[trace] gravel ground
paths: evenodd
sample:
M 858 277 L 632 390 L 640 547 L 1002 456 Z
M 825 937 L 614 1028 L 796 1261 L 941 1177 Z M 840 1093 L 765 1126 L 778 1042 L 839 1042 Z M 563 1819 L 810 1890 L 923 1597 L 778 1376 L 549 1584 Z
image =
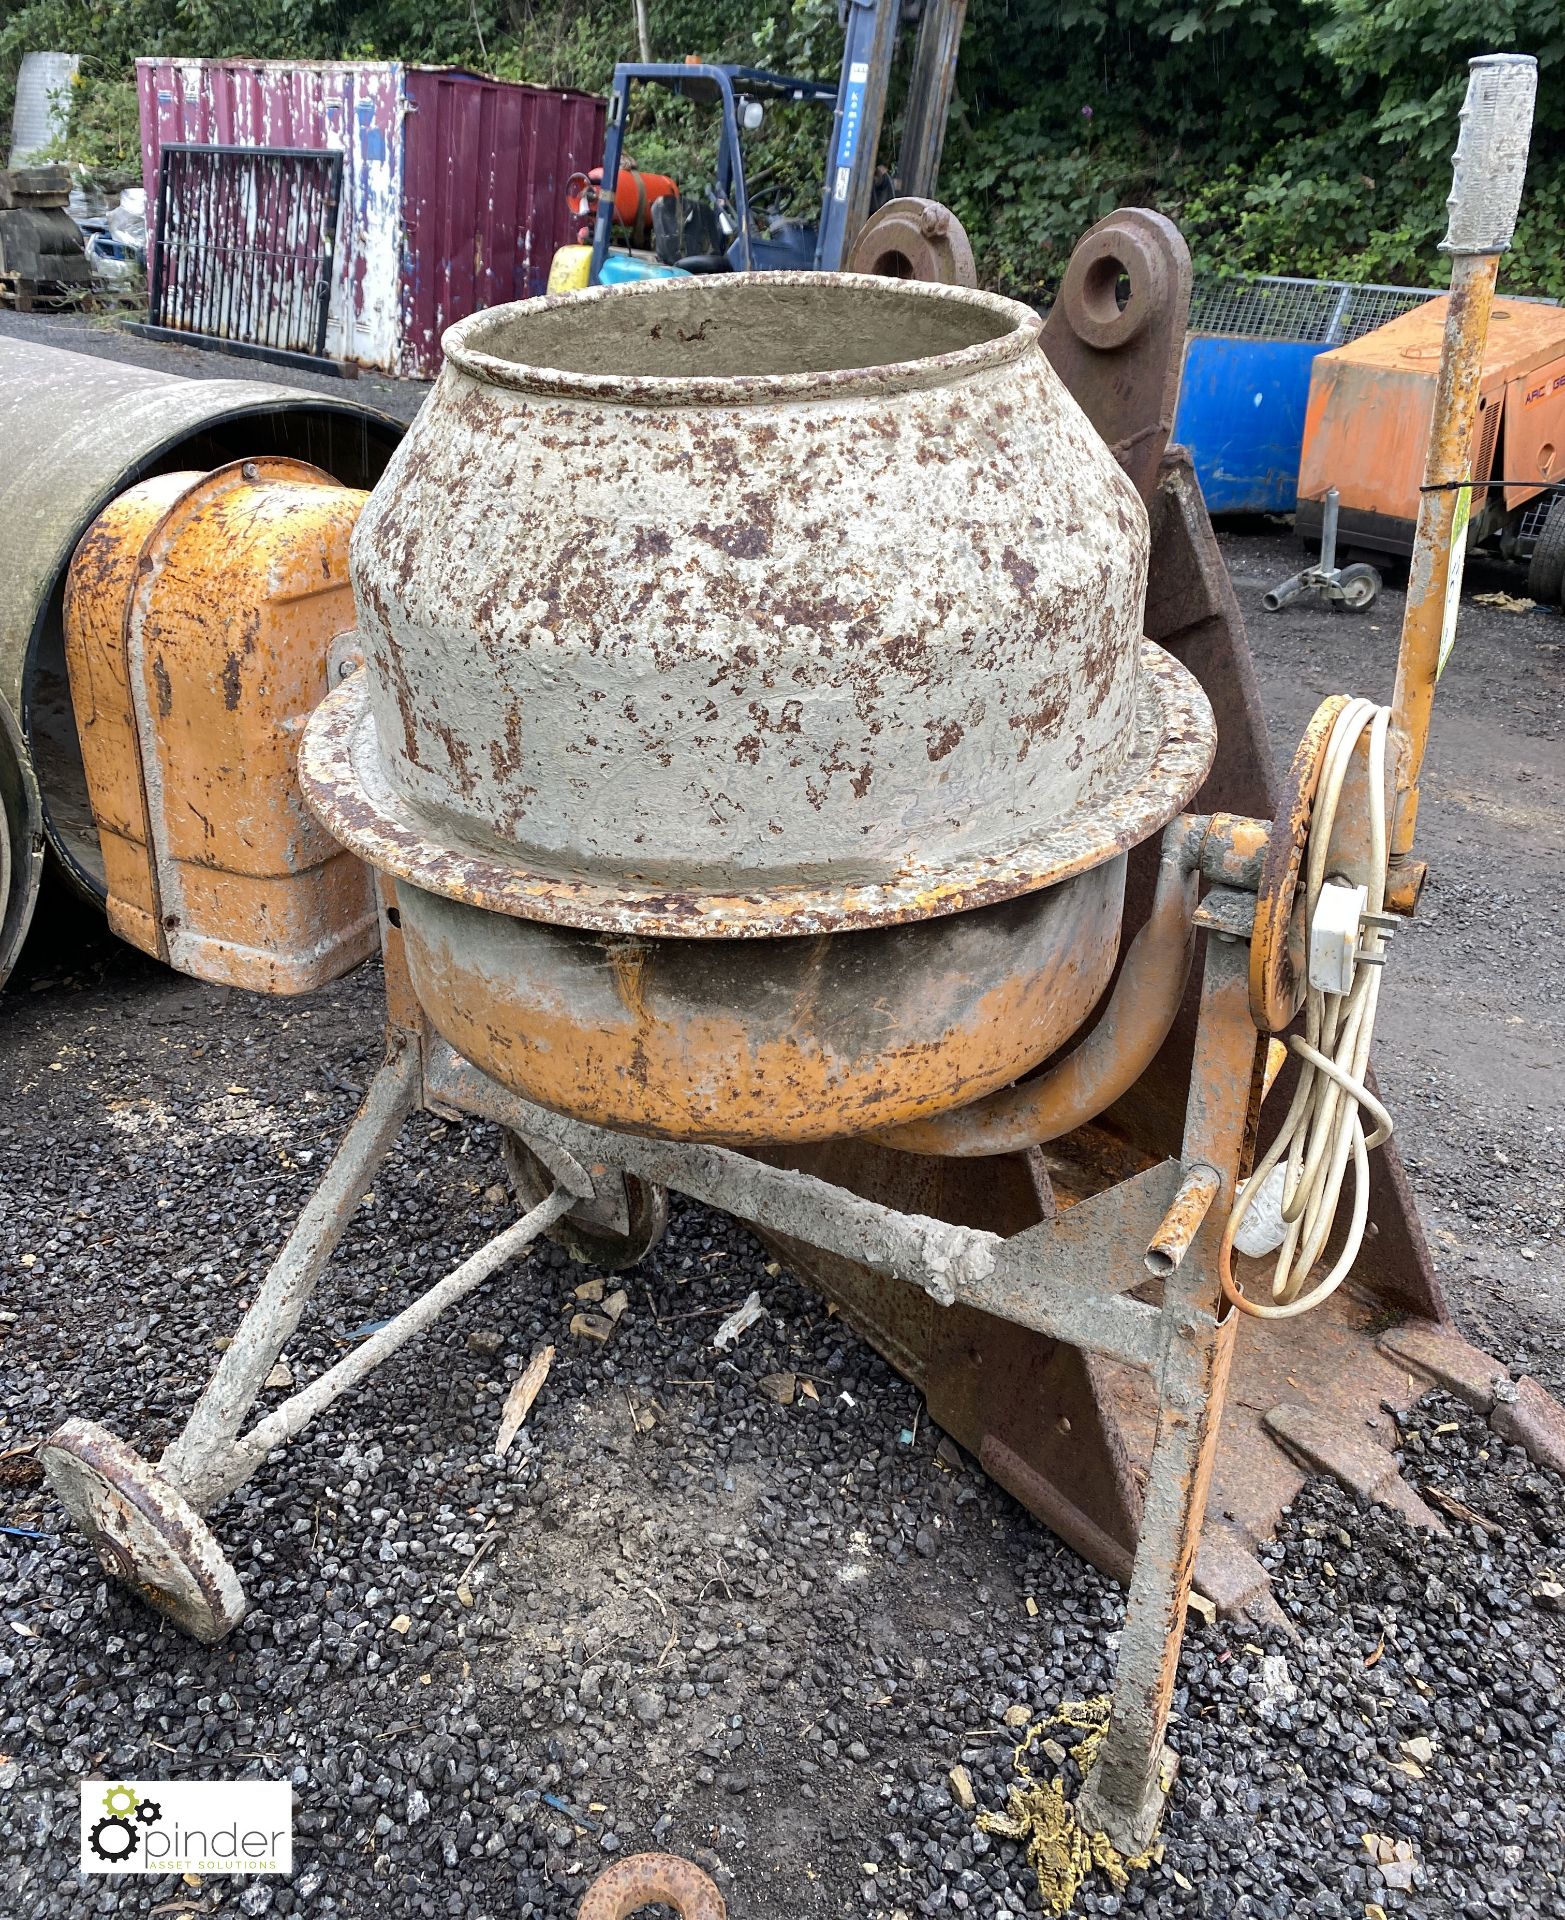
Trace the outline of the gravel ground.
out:
M 21 1455 L 0 1460 L 0 1520 L 50 1537 L 0 1537 L 0 1913 L 33 1916 L 125 1911 L 566 1917 L 608 1857 L 656 1843 L 707 1861 L 737 1917 L 1038 1913 L 1036 1885 L 1015 1844 L 983 1833 L 953 1797 L 949 1769 L 967 1767 L 980 1808 L 999 1809 L 1014 1775 L 1008 1708 L 1042 1714 L 1108 1685 L 1122 1597 L 981 1477 L 921 1416 L 917 1395 L 730 1221 L 677 1203 L 669 1237 L 626 1285 L 629 1304 L 604 1346 L 568 1332 L 587 1273 L 545 1248 L 485 1289 L 318 1423 L 213 1517 L 254 1609 L 219 1649 L 184 1642 L 106 1584 Z M 1171 1738 L 1182 1759 L 1156 1860 L 1120 1893 L 1094 1875 L 1079 1910 L 1164 1916 L 1565 1914 L 1562 1695 L 1565 1616 L 1544 1605 L 1565 1564 L 1565 1492 L 1455 1406 L 1431 1395 L 1403 1435 L 1407 1477 L 1477 1515 L 1434 1541 L 1315 1483 L 1288 1514 L 1269 1561 L 1297 1640 L 1220 1622 L 1189 1634 Z M 376 969 L 296 1003 L 196 988 L 142 960 L 56 896 L 0 1016 L 1 1455 L 80 1411 L 155 1455 L 176 1428 L 343 1128 L 379 1055 Z M 1379 1062 L 1456 1306 L 1468 1331 L 1560 1387 L 1559 1127 L 1560 623 L 1475 606 L 1443 689 L 1425 827 L 1436 879 L 1387 981 Z M 359 1214 L 290 1358 L 303 1380 L 508 1217 L 495 1136 L 418 1116 Z M 73 1869 L 79 1777 L 286 1776 L 297 1789 L 292 1881 L 82 1880 Z M 1301 608 L 1262 624 L 1258 590 L 1296 564 L 1286 539 L 1250 532 L 1224 541 L 1251 623 L 1282 758 L 1319 694 L 1388 685 L 1398 608 L 1392 596 L 1360 622 Z M 489 1450 L 509 1380 L 545 1339 L 558 1356 L 526 1429 L 503 1462 Z M 725 1357 L 710 1345 L 717 1318 L 757 1287 L 769 1315 Z M 1409 1845 L 1411 1891 L 1371 1864 L 1365 1834 Z

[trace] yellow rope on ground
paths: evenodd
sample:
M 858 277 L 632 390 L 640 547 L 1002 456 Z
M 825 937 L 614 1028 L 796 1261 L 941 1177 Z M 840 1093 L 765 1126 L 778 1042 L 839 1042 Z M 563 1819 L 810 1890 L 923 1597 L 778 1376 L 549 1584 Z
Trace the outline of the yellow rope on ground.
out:
M 1065 1701 L 1052 1715 L 1030 1725 L 1013 1752 L 1013 1763 L 1024 1784 L 1009 1789 L 1005 1813 L 980 1812 L 976 1822 L 983 1831 L 1026 1843 L 1028 1863 L 1034 1872 L 1044 1911 L 1056 1920 L 1068 1914 L 1083 1883 L 1094 1869 L 1103 1872 L 1117 1892 L 1127 1886 L 1129 1870 L 1146 1868 L 1153 1858 L 1151 1852 L 1129 1858 L 1121 1856 L 1104 1834 L 1083 1829 L 1065 1795 L 1063 1777 L 1040 1783 L 1027 1762 L 1034 1743 L 1052 1728 L 1069 1728 L 1081 1735 L 1070 1747 L 1083 1776 L 1090 1772 L 1107 1731 L 1110 1697 L 1102 1695 L 1083 1701 Z

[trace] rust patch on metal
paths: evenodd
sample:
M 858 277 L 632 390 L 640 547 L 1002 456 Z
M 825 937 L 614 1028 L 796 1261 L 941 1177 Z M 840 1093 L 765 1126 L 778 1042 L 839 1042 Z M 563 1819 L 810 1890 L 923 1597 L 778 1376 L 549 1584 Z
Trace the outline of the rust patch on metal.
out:
M 971 246 L 964 228 L 949 209 L 933 199 L 905 196 L 886 202 L 866 221 L 849 251 L 845 266 L 847 271 L 895 279 L 906 279 L 975 288 L 978 277 Z
M 614 1863 L 592 1883 L 579 1910 L 579 1920 L 630 1920 L 646 1906 L 660 1905 L 671 1908 L 677 1920 L 727 1920 L 727 1907 L 714 1881 L 692 1862 L 665 1854 L 637 1854 Z
M 1191 263 L 1185 240 L 1170 220 L 1146 208 L 1122 208 L 1103 219 L 1078 241 L 1042 336 L 1044 351 L 1146 502 L 1152 499 L 1174 419 L 1191 287 Z M 1119 293 L 1121 278 L 1129 281 L 1129 297 L 1121 307 Z
M 40 1452 L 40 1461 L 53 1489 L 97 1551 L 104 1570 L 133 1588 L 143 1599 L 195 1639 L 210 1644 L 222 1639 L 244 1617 L 245 1601 L 238 1579 L 213 1535 L 188 1501 L 132 1448 L 92 1421 L 73 1417 L 51 1435 Z
M 1169 1209 L 1148 1247 L 1144 1261 L 1146 1268 L 1157 1277 L 1166 1277 L 1180 1266 L 1222 1187 L 1221 1175 L 1212 1167 L 1199 1164 L 1188 1169 Z
M 845 1137 L 963 1105 L 1017 1078 L 1067 1039 L 1099 998 L 1113 965 L 1123 874 L 1107 865 L 1033 896 L 919 925 L 785 940 L 720 943 L 603 935 L 499 916 L 400 884 L 401 940 L 417 999 L 449 1044 L 500 1084 L 536 1104 L 602 1125 L 667 1138 L 731 1143 Z
M 1197 851 L 1187 845 L 1199 824 L 1175 820 L 1165 833 L 1156 891 L 1149 916 L 1127 947 L 1113 990 L 1090 1034 L 1060 1061 L 1041 1074 L 957 1110 L 877 1133 L 882 1144 L 910 1153 L 982 1158 L 1048 1143 L 1094 1119 L 1135 1084 L 1163 1044 L 1180 1006 L 1193 952 L 1193 918 L 1197 897 Z
M 375 946 L 369 878 L 321 829 L 304 804 L 295 773 L 295 747 L 306 715 L 327 690 L 327 647 L 353 620 L 347 569 L 348 538 L 364 497 L 298 460 L 269 458 L 142 481 L 110 505 L 86 535 L 66 581 L 65 650 L 88 790 L 103 857 L 109 922 L 119 935 L 196 978 L 268 992 L 306 991 L 359 963 Z

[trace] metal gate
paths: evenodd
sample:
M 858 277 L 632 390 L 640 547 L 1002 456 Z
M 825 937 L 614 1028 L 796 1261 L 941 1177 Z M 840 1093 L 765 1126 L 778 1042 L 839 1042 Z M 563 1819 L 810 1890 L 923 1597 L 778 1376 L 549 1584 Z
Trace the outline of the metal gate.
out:
M 343 161 L 339 151 L 167 144 L 161 151 L 149 295 L 149 325 L 265 357 L 321 356 L 324 352 Z

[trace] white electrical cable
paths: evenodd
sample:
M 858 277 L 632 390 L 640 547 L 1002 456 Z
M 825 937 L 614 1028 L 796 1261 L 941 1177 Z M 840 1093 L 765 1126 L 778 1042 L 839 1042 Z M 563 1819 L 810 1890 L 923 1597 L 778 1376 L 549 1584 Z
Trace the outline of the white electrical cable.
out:
M 1310 984 L 1305 1001 L 1305 1031 L 1287 1041 L 1303 1063 L 1291 1105 L 1276 1138 L 1239 1194 L 1223 1239 L 1220 1262 L 1224 1291 L 1236 1307 L 1259 1318 L 1281 1319 L 1310 1311 L 1334 1292 L 1354 1264 L 1365 1235 L 1369 1193 L 1368 1152 L 1392 1134 L 1392 1117 L 1365 1084 L 1384 959 L 1383 928 L 1388 847 L 1385 795 L 1390 709 L 1356 698 L 1338 716 L 1328 741 L 1311 815 L 1305 875 L 1307 925 L 1313 925 L 1322 887 L 1329 882 L 1326 863 L 1342 789 L 1360 741 L 1366 733 L 1370 851 L 1366 882 L 1368 899 L 1357 965 L 1347 994 L 1330 993 Z M 1286 1228 L 1277 1254 L 1269 1303 L 1245 1296 L 1231 1270 L 1234 1239 L 1269 1175 L 1280 1165 L 1284 1170 L 1281 1214 Z M 1334 1226 L 1350 1160 L 1354 1178 L 1352 1212 L 1342 1250 L 1329 1272 L 1305 1290 Z M 1366 1113 L 1375 1130 L 1365 1135 Z

